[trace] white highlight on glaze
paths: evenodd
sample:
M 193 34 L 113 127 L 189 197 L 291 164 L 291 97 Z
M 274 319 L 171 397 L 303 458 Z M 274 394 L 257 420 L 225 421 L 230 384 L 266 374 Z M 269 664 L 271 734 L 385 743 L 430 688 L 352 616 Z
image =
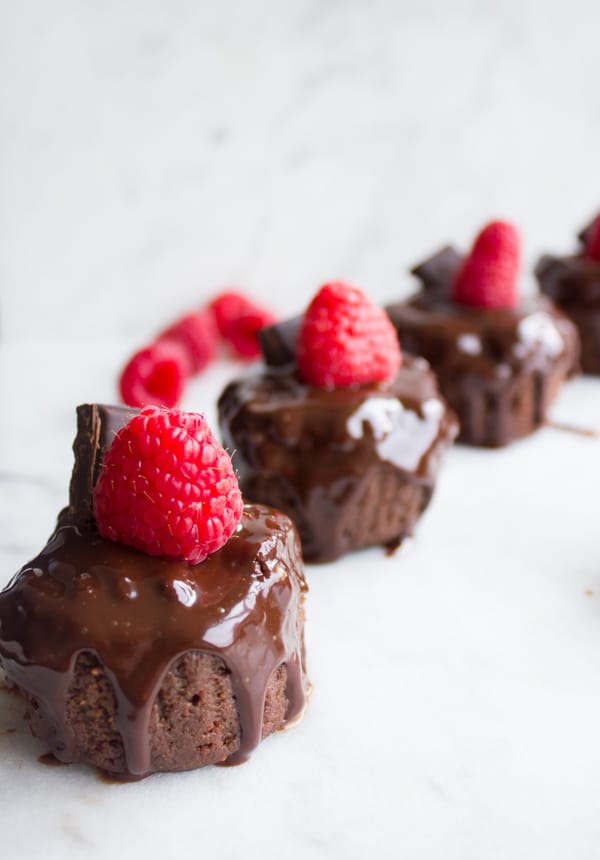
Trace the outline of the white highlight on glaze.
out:
M 350 436 L 355 439 L 363 437 L 363 422 L 368 423 L 371 427 L 373 435 L 376 441 L 381 441 L 393 430 L 397 423 L 397 418 L 399 414 L 404 412 L 404 406 L 396 399 L 374 397 L 366 400 L 349 418 L 347 422 L 347 429 Z
M 195 604 L 197 597 L 196 591 L 190 584 L 180 580 L 173 580 L 173 587 L 179 602 L 184 605 L 189 607 Z
M 512 374 L 512 370 L 509 364 L 503 363 L 499 363 L 495 368 L 495 374 L 497 378 L 504 380 L 510 378 Z
M 457 339 L 457 350 L 466 354 L 475 356 L 482 354 L 482 343 L 480 338 L 477 334 L 471 333 L 466 333 L 460 335 Z
M 562 337 L 553 319 L 546 312 L 540 311 L 527 316 L 519 322 L 517 329 L 517 333 L 522 343 L 529 347 L 537 345 L 542 345 L 549 356 L 558 356 L 564 349 L 564 345 Z
M 431 399 L 422 403 L 422 417 L 412 410 L 405 408 L 401 402 L 396 399 L 379 397 L 372 397 L 365 401 L 347 420 L 347 431 L 352 438 L 359 439 L 364 436 L 364 426 L 368 426 L 375 441 L 375 447 L 380 458 L 402 469 L 413 470 L 417 468 L 424 453 L 428 450 L 438 433 L 440 419 L 444 409 L 443 404 L 438 399 Z

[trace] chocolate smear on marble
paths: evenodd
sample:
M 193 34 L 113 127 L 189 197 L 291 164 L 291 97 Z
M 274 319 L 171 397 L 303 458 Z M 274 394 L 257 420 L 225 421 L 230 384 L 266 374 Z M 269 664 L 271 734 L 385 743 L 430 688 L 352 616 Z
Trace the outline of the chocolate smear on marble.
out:
M 555 430 L 587 438 L 598 438 L 599 434 L 598 430 L 590 428 L 585 428 L 561 422 L 554 421 L 550 421 L 546 423 L 548 427 Z
M 46 753 L 38 756 L 38 762 L 46 766 L 53 767 L 63 766 L 67 763 L 62 761 L 58 759 L 51 753 Z

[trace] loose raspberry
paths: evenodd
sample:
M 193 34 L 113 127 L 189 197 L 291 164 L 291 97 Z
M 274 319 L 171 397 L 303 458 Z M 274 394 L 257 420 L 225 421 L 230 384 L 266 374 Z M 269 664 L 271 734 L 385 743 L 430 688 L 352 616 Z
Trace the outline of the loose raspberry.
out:
M 260 349 L 257 335 L 259 330 L 276 322 L 276 318 L 268 311 L 255 305 L 244 296 L 237 292 L 230 291 L 221 294 L 214 299 L 209 306 L 213 313 L 217 327 L 221 335 L 231 346 L 239 358 L 249 359 L 257 357 L 260 353 Z
M 242 498 L 229 456 L 216 440 L 202 415 L 148 407 L 132 418 L 116 436 L 106 455 L 94 492 L 94 512 L 101 537 L 132 546 L 150 555 L 185 560 L 195 565 L 224 545 L 233 533 L 242 513 Z
M 227 340 L 230 336 L 232 328 L 236 320 L 252 306 L 249 300 L 238 292 L 230 291 L 219 294 L 208 306 L 213 314 L 219 333 Z
M 496 221 L 489 224 L 479 233 L 471 251 L 460 267 L 453 283 L 452 298 L 458 303 L 481 308 L 497 309 L 514 307 L 518 302 L 517 285 L 517 278 L 520 260 L 520 237 L 516 228 L 508 222 Z
M 358 289 L 341 282 L 325 284 L 318 292 L 307 309 L 299 334 L 297 350 L 297 361 L 299 376 L 307 383 L 320 387 L 345 386 L 389 379 L 394 377 L 401 363 L 401 355 L 395 330 L 385 312 L 374 304 Z
M 185 381 L 189 372 L 189 358 L 183 348 L 174 341 L 161 340 L 139 351 L 130 359 L 122 373 L 119 383 L 121 397 L 124 403 L 130 406 L 139 407 L 149 404 L 172 407 L 178 403 L 183 393 Z
M 217 330 L 212 314 L 204 309 L 183 317 L 173 324 L 159 335 L 158 340 L 174 340 L 180 344 L 188 354 L 191 374 L 200 372 L 215 358 L 217 346 Z
M 600 213 L 594 220 L 586 232 L 585 255 L 593 260 L 600 262 Z
M 257 357 L 260 353 L 258 333 L 261 329 L 276 323 L 276 318 L 269 312 L 258 307 L 251 308 L 240 316 L 232 327 L 228 340 L 238 357 L 249 360 Z

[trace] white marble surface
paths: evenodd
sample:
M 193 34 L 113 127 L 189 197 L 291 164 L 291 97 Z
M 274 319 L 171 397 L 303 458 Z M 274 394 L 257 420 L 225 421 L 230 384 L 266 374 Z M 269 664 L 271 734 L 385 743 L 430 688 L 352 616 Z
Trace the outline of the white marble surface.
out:
M 597 158 L 600 140 L 597 90 L 600 7 L 594 2 L 319 2 L 53 2 L 0 3 L 0 396 L 0 585 L 44 543 L 66 494 L 75 403 L 115 398 L 115 375 L 124 357 L 175 313 L 201 301 L 223 283 L 240 282 L 284 313 L 294 312 L 326 277 L 350 278 L 384 301 L 408 290 L 407 266 L 449 238 L 465 244 L 484 219 L 498 214 L 522 224 L 528 263 L 544 248 L 569 249 L 572 234 L 599 205 Z M 6 858 L 165 857 L 177 850 L 226 857 L 393 858 L 464 860 L 596 860 L 600 851 L 600 549 L 596 516 L 600 441 L 549 429 L 503 452 L 451 451 L 434 501 L 411 548 L 391 559 L 375 549 L 334 565 L 310 569 L 308 648 L 314 696 L 303 724 L 263 745 L 245 767 L 155 777 L 135 786 L 107 786 L 84 768 L 43 768 L 13 700 L 0 692 L 0 854 Z M 600 380 L 580 380 L 564 388 L 555 416 L 578 426 L 600 427 Z M 185 405 L 214 414 L 214 397 L 235 367 L 222 362 L 188 389 Z

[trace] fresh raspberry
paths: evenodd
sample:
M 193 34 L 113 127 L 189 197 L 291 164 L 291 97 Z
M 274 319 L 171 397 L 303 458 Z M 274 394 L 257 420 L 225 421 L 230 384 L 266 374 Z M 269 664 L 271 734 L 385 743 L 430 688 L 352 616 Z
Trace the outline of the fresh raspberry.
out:
M 195 565 L 224 545 L 233 533 L 241 517 L 243 502 L 230 457 L 216 440 L 202 415 L 147 407 L 134 417 L 117 434 L 105 457 L 94 492 L 94 512 L 101 537 L 132 546 L 150 555 L 185 560 Z
M 219 332 L 223 338 L 228 339 L 231 333 L 232 327 L 235 321 L 252 306 L 249 300 L 238 292 L 229 291 L 220 294 L 211 301 L 209 307 L 213 314 Z
M 358 289 L 341 282 L 325 284 L 315 296 L 307 309 L 299 334 L 297 350 L 298 373 L 304 382 L 320 387 L 345 386 L 389 379 L 394 377 L 401 363 L 401 355 L 395 330 L 385 312 L 374 304 Z
M 197 373 L 204 369 L 215 357 L 217 346 L 217 329 L 212 315 L 205 309 L 182 317 L 159 335 L 158 340 L 173 340 L 179 343 L 185 350 L 189 356 L 190 374 Z
M 480 308 L 500 309 L 514 307 L 518 302 L 517 287 L 517 278 L 520 260 L 520 237 L 516 228 L 508 222 L 495 221 L 484 227 L 477 237 L 470 253 L 464 260 L 458 271 L 453 284 L 452 297 L 458 303 Z
M 231 346 L 239 358 L 249 359 L 257 357 L 260 353 L 260 349 L 257 335 L 259 330 L 276 322 L 276 318 L 268 311 L 255 305 L 244 296 L 239 293 L 231 291 L 220 294 L 210 304 L 218 330 L 221 335 Z
M 600 262 L 600 213 L 594 220 L 586 232 L 585 251 L 585 255 L 593 260 Z
M 251 306 L 248 311 L 240 315 L 232 327 L 229 337 L 229 342 L 239 358 L 250 360 L 260 355 L 260 347 L 257 333 L 263 328 L 275 323 L 276 319 L 271 313 L 263 309 Z
M 130 406 L 139 407 L 149 404 L 172 407 L 178 403 L 183 393 L 185 381 L 189 372 L 189 359 L 185 350 L 175 341 L 161 340 L 137 352 L 129 361 L 123 371 L 119 381 L 120 394 L 124 403 Z

